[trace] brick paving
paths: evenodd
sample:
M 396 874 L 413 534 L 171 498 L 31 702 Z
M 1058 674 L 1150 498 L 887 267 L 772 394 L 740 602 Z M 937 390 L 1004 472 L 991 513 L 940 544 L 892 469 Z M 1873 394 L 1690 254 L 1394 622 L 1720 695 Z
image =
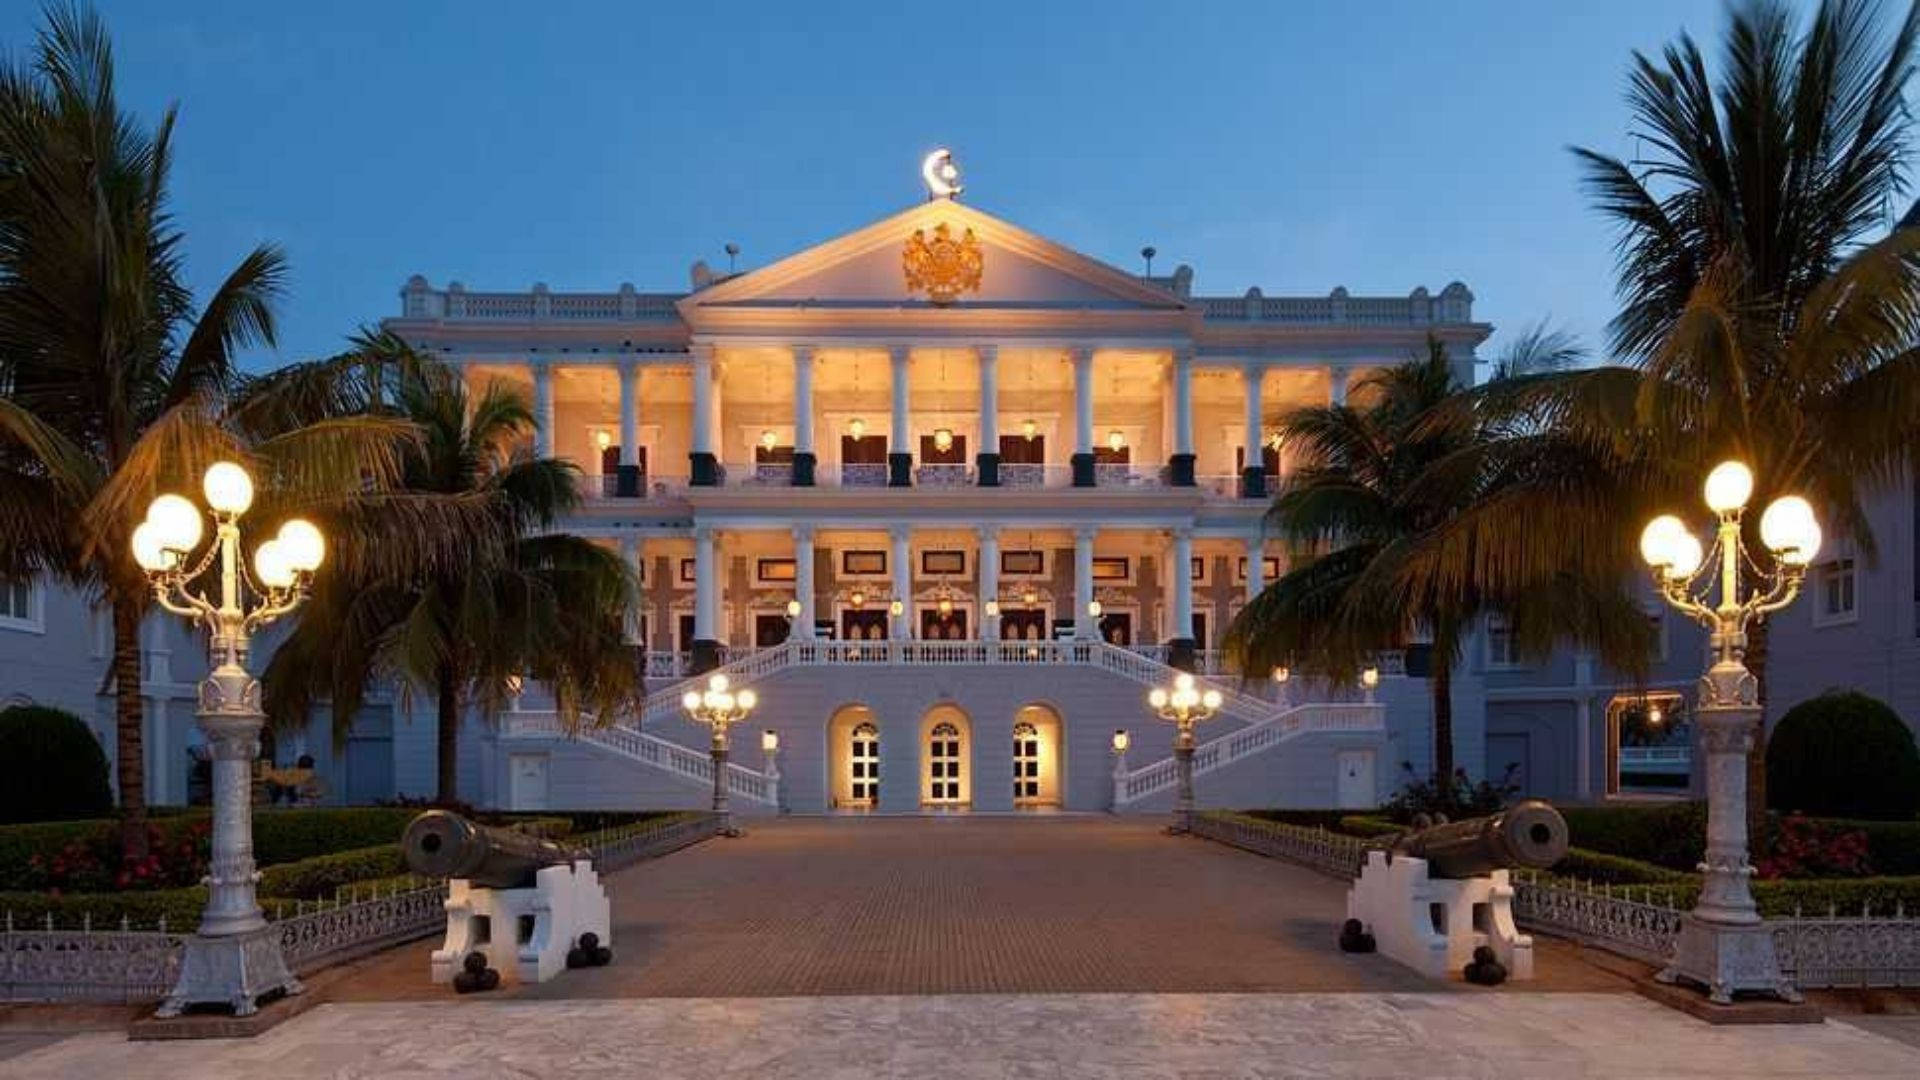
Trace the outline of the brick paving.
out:
M 607 968 L 569 972 L 543 986 L 507 986 L 490 998 L 748 997 L 796 995 L 1087 992 L 1421 991 L 1469 988 L 1431 982 L 1383 958 L 1342 955 L 1334 945 L 1344 908 L 1344 886 L 1305 869 L 1203 840 L 1165 836 L 1156 821 L 1121 817 L 799 818 L 750 823 L 742 839 L 717 839 L 612 875 L 615 962 Z M 426 981 L 428 942 L 375 957 L 328 989 L 328 1000 L 445 999 L 453 993 Z M 1626 991 L 1624 976 L 1583 962 L 1572 947 L 1540 938 L 1536 953 L 1541 977 L 1524 989 Z

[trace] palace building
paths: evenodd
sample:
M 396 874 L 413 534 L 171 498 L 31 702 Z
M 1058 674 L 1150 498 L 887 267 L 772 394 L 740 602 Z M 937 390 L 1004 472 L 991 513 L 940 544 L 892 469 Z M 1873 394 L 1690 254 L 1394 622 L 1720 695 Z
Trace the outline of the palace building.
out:
M 1424 690 L 1397 686 L 1399 657 L 1383 657 L 1387 684 L 1375 689 L 1246 683 L 1220 670 L 1216 645 L 1240 604 L 1287 567 L 1283 546 L 1262 534 L 1270 487 L 1293 466 L 1275 423 L 1295 406 L 1341 401 L 1369 370 L 1423 354 L 1430 336 L 1443 341 L 1467 384 L 1489 327 L 1472 319 L 1472 294 L 1460 283 L 1397 297 L 1193 295 L 1191 269 L 1141 277 L 1088 257 L 945 194 L 759 269 L 723 274 L 695 265 L 689 292 L 483 292 L 411 278 L 385 328 L 460 370 L 471 389 L 505 383 L 534 403 L 538 452 L 573 460 L 584 473 L 585 503 L 567 528 L 618 547 L 644 586 L 630 633 L 652 691 L 635 724 L 564 740 L 531 687 L 476 766 L 500 802 L 516 806 L 697 803 L 705 791 L 704 732 L 680 715 L 680 680 L 716 668 L 757 691 L 761 707 L 734 753 L 741 810 L 782 802 L 794 810 L 1147 806 L 1169 794 L 1168 731 L 1144 709 L 1146 689 L 1188 669 L 1213 678 L 1229 702 L 1202 731 L 1202 799 L 1246 804 L 1369 805 L 1398 782 L 1387 766 L 1425 754 L 1425 707 L 1390 720 L 1385 699 L 1424 700 Z M 777 785 L 757 752 L 760 728 L 775 733 Z

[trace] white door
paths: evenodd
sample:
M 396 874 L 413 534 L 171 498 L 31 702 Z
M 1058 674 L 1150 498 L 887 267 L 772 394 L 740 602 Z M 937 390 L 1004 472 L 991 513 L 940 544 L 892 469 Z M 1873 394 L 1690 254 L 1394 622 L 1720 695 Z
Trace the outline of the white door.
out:
M 512 809 L 521 811 L 546 809 L 548 797 L 548 756 L 544 754 L 512 754 L 509 759 L 510 779 L 509 801 Z
M 928 772 L 926 802 L 943 806 L 962 802 L 962 736 L 957 726 L 949 722 L 941 722 L 933 727 L 929 735 L 928 754 Z
M 1368 809 L 1378 805 L 1374 774 L 1375 752 L 1371 750 L 1348 750 L 1339 752 L 1337 758 L 1338 777 L 1337 790 L 1337 806 L 1342 809 Z
M 1040 762 L 1040 735 L 1036 725 L 1023 721 L 1016 724 L 1013 729 L 1014 743 L 1013 752 L 1014 798 L 1016 805 L 1038 802 L 1041 795 Z
M 879 778 L 878 728 L 870 723 L 861 723 L 852 731 L 849 761 L 849 791 L 851 804 L 860 807 L 873 807 L 877 802 Z

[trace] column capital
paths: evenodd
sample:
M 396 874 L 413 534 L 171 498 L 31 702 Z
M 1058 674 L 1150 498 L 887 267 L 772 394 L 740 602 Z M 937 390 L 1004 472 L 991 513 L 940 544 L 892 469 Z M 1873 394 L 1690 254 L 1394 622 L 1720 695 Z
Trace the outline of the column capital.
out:
M 1191 526 L 1177 526 L 1168 531 L 1170 536 L 1173 540 L 1191 542 L 1195 533 Z
M 691 531 L 692 538 L 698 543 L 705 543 L 717 541 L 720 533 L 711 525 L 695 525 Z
M 1098 526 L 1080 526 L 1075 528 L 1074 534 L 1077 541 L 1092 541 L 1096 539 L 1100 530 Z
M 795 344 L 789 347 L 792 357 L 796 362 L 810 361 L 814 357 L 815 347 L 811 344 Z
M 982 542 L 991 542 L 996 543 L 1000 540 L 1001 527 L 996 524 L 986 524 L 975 527 L 977 538 Z
M 790 531 L 794 540 L 804 542 L 812 542 L 815 538 L 815 527 L 810 524 L 797 524 L 792 527 Z
M 550 373 L 555 364 L 554 358 L 549 356 L 537 354 L 529 354 L 525 365 L 537 375 L 545 375 Z
M 888 529 L 890 539 L 896 543 L 910 541 L 913 531 L 912 526 L 894 525 Z
M 1241 366 L 1244 373 L 1251 375 L 1264 375 L 1269 365 L 1269 361 L 1263 357 L 1247 357 L 1242 359 Z
M 637 357 L 623 356 L 616 359 L 616 366 L 620 374 L 624 377 L 629 377 L 639 373 L 642 366 Z
M 997 360 L 999 351 L 999 345 L 991 343 L 984 343 L 974 346 L 976 357 L 981 360 Z
M 688 349 L 689 354 L 696 359 L 712 359 L 715 354 L 716 346 L 712 341 L 696 341 L 689 344 Z
M 889 356 L 895 364 L 904 363 L 911 358 L 912 346 L 903 344 L 888 345 Z

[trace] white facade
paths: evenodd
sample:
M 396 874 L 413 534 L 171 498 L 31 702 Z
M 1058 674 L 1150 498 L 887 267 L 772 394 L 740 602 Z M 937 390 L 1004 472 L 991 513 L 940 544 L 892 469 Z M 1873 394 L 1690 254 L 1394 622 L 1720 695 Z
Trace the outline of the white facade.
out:
M 779 732 L 782 797 L 792 809 L 1057 806 L 1098 810 L 1114 801 L 1112 733 L 1129 728 L 1136 765 L 1166 758 L 1170 735 L 1143 710 L 1146 684 L 1173 674 L 1166 662 L 1210 671 L 1220 633 L 1242 602 L 1285 568 L 1285 550 L 1261 534 L 1269 478 L 1292 464 L 1269 440 L 1286 411 L 1342 399 L 1371 370 L 1423 354 L 1429 334 L 1445 341 L 1467 383 L 1489 326 L 1473 322 L 1465 286 L 1398 297 L 1193 297 L 1188 269 L 1145 279 L 1100 263 L 959 202 L 938 198 L 758 270 L 718 278 L 698 266 L 690 293 L 480 293 L 412 278 L 387 329 L 460 369 L 472 387 L 505 382 L 531 400 L 541 427 L 533 447 L 574 461 L 584 473 L 586 503 L 567 527 L 618 547 L 641 573 L 643 596 L 633 635 L 661 702 L 676 679 L 727 661 L 737 680 L 756 650 L 829 644 L 759 675 L 760 725 Z M 699 801 L 698 762 L 681 771 L 648 763 L 678 757 L 636 735 L 697 747 L 702 735 L 668 707 L 644 714 L 637 732 L 554 743 L 533 691 L 497 745 L 494 785 L 507 798 L 557 805 Z M 1345 750 L 1350 802 L 1396 787 L 1399 760 L 1427 760 L 1425 689 L 1391 679 L 1383 695 L 1407 700 L 1383 734 L 1295 733 L 1202 783 L 1207 801 L 1330 806 Z M 944 236 L 977 254 L 978 282 L 944 303 L 906 273 L 909 244 Z M 1085 643 L 1078 661 L 968 648 L 1005 641 Z M 1262 707 L 1219 719 L 1214 735 L 1261 726 L 1285 708 L 1258 685 Z M 1129 678 L 1086 652 L 1095 643 L 1148 665 Z M 1468 715 L 1459 739 L 1461 760 L 1478 764 L 1478 726 Z M 1299 704 L 1357 696 L 1356 690 L 1295 688 Z M 960 790 L 946 776 L 958 741 Z M 1378 757 L 1356 766 L 1357 742 Z M 759 757 L 743 742 L 735 762 Z

